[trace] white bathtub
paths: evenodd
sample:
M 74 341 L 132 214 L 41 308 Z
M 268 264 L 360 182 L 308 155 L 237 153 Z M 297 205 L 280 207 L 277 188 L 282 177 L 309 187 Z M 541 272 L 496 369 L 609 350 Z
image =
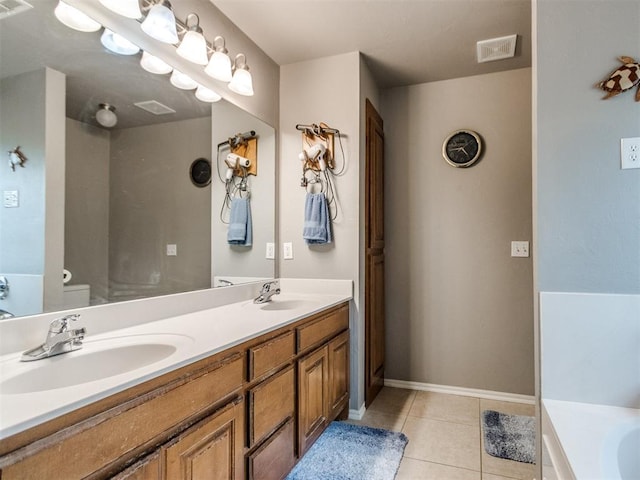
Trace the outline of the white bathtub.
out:
M 542 403 L 542 425 L 544 446 L 548 449 L 558 480 L 640 480 L 640 409 L 617 407 L 544 399 Z

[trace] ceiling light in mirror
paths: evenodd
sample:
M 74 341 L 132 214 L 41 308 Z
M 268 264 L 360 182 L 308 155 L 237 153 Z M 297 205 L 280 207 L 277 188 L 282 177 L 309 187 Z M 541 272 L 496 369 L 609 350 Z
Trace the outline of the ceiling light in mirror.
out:
M 235 68 L 232 79 L 228 86 L 230 90 L 238 94 L 246 96 L 253 96 L 254 94 L 252 83 L 252 78 L 249 72 L 249 68 L 246 63 L 246 58 L 244 54 L 237 54 L 234 64 Z
M 103 46 L 112 52 L 122 55 L 134 55 L 141 51 L 139 47 L 120 35 L 115 33 L 110 30 L 105 28 L 105 29 L 101 37 L 101 42 Z
M 212 103 L 221 100 L 221 96 L 212 90 L 208 88 L 201 85 L 198 85 L 197 89 L 195 93 L 196 98 L 204 102 Z
M 157 57 L 152 55 L 145 51 L 143 51 L 142 56 L 140 62 L 141 67 L 145 70 L 151 73 L 158 74 L 166 74 L 170 73 L 174 69 L 172 67 L 161 59 Z
M 232 72 L 231 61 L 228 55 L 228 51 L 225 45 L 224 37 L 218 36 L 214 40 L 214 52 L 205 70 L 208 75 L 218 80 L 226 82 L 230 82 L 232 78 Z
M 99 30 L 102 26 L 101 24 L 92 19 L 84 13 L 77 9 L 60 0 L 55 8 L 54 13 L 57 19 L 62 23 L 68 27 L 83 32 L 94 32 Z
M 175 44 L 180 41 L 177 34 L 175 17 L 172 11 L 170 2 L 166 0 L 161 0 L 152 7 L 141 25 L 141 29 L 148 35 L 161 42 L 171 44 Z
M 142 17 L 142 15 L 139 4 L 138 0 L 99 0 L 102 5 L 114 12 L 125 17 L 134 19 L 138 19 Z
M 198 15 L 194 13 L 190 13 L 187 17 L 187 31 L 184 36 L 181 43 L 177 49 L 177 53 L 182 57 L 194 63 L 201 65 L 207 65 L 208 61 L 207 42 L 203 35 L 203 31 L 199 24 L 199 19 Z M 195 23 L 189 26 L 189 20 L 195 17 Z
M 171 84 L 177 88 L 185 90 L 192 90 L 197 88 L 198 84 L 192 79 L 187 75 L 175 69 L 174 69 L 170 79 Z
M 118 119 L 115 113 L 115 107 L 106 103 L 102 103 L 99 105 L 99 109 L 96 113 L 96 121 L 101 125 L 108 128 L 114 127 L 117 123 Z

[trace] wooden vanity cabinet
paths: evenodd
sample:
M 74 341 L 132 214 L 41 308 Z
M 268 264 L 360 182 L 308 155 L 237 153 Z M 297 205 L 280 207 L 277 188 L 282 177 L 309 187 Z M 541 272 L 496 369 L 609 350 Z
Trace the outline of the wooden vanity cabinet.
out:
M 332 420 L 347 415 L 349 394 L 349 356 L 348 305 L 346 303 L 286 326 L 62 416 L 0 441 L 0 480 L 40 479 L 65 480 L 77 478 L 130 480 L 267 479 L 281 480 Z

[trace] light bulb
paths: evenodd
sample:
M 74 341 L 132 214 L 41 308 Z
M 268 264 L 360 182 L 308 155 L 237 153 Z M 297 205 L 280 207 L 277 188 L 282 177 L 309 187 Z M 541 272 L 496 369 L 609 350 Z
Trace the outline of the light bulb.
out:
M 101 103 L 95 117 L 97 122 L 101 125 L 108 128 L 114 127 L 117 123 L 118 119 L 115 113 L 115 108 L 111 105 L 105 103 Z
M 164 43 L 175 44 L 179 41 L 177 33 L 175 17 L 171 9 L 171 4 L 166 0 L 161 0 L 152 7 L 141 25 L 141 29 L 148 35 L 155 39 Z
M 197 88 L 198 84 L 192 79 L 187 75 L 175 69 L 174 69 L 172 74 L 170 78 L 170 83 L 177 88 L 185 90 L 191 90 Z
M 205 69 L 205 73 L 214 78 L 221 81 L 227 82 L 231 81 L 232 77 L 231 60 L 226 54 L 221 51 L 215 51 L 210 59 L 209 63 Z
M 208 88 L 201 85 L 198 85 L 197 89 L 195 93 L 196 98 L 204 102 L 212 103 L 221 100 L 221 96 L 212 90 Z
M 228 86 L 230 90 L 238 94 L 246 96 L 253 96 L 254 94 L 252 83 L 252 78 L 246 66 L 237 68 L 233 75 L 232 79 Z
M 151 73 L 158 74 L 167 74 L 171 72 L 173 68 L 165 62 L 159 58 L 152 55 L 145 51 L 144 50 L 140 62 L 141 67 L 145 70 Z
M 103 26 L 78 9 L 69 5 L 63 1 L 60 0 L 54 11 L 56 18 L 62 23 L 68 27 L 83 32 L 94 32 L 99 30 Z
M 104 47 L 115 53 L 123 55 L 134 55 L 141 51 L 139 47 L 120 35 L 115 33 L 110 30 L 105 28 L 105 29 L 101 37 L 101 42 Z
M 138 0 L 99 0 L 102 5 L 114 12 L 125 17 L 134 19 L 138 19 L 142 17 L 142 14 L 140 9 Z
M 185 34 L 180 45 L 177 49 L 177 53 L 184 58 L 194 63 L 201 65 L 207 65 L 208 61 L 207 43 L 203 35 L 202 30 L 199 26 L 199 18 L 195 13 L 190 13 L 187 18 L 187 25 L 190 18 L 195 16 L 196 20 L 195 25 L 188 26 Z

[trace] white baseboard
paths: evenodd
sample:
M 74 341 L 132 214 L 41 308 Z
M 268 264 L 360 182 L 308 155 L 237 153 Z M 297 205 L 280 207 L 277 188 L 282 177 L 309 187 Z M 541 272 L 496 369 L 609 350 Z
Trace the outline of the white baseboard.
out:
M 527 395 L 492 391 L 434 384 L 390 379 L 385 379 L 384 384 L 386 386 L 413 390 L 434 392 L 441 393 L 464 396 L 468 396 L 491 400 L 494 400 L 535 405 L 535 397 Z M 361 410 L 364 415 L 364 405 Z
M 349 413 L 348 418 L 351 420 L 361 420 L 363 417 L 365 413 L 366 409 L 364 404 L 362 404 L 358 410 L 352 409 L 349 410 Z

